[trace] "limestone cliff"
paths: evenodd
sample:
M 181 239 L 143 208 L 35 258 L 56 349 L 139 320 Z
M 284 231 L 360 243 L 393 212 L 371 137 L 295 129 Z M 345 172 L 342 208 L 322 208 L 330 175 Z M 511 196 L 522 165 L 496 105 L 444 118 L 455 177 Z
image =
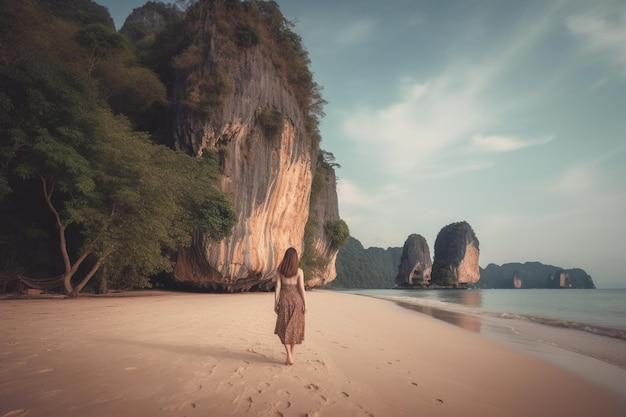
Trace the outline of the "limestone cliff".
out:
M 479 242 L 472 228 L 468 223 L 464 221 L 450 224 L 441 229 L 435 241 L 435 253 L 432 271 L 431 284 L 443 286 L 462 286 L 476 282 L 480 279 L 479 258 Z
M 192 247 L 179 250 L 173 277 L 175 281 L 198 287 L 230 291 L 265 290 L 273 287 L 272 279 L 285 250 L 292 245 L 302 255 L 305 248 L 305 227 L 312 212 L 319 226 L 311 230 L 312 247 L 307 247 L 308 255 L 319 260 L 319 267 L 306 273 L 307 285 L 313 286 L 331 281 L 335 276 L 334 263 L 338 248 L 331 248 L 325 238 L 323 227 L 326 221 L 339 218 L 333 169 L 329 166 L 332 181 L 324 181 L 319 198 L 312 207 L 311 191 L 319 154 L 316 110 L 321 100 L 307 67 L 308 60 L 297 35 L 290 31 L 288 22 L 282 17 L 275 2 L 244 2 L 204 0 L 191 4 L 181 25 L 185 31 L 180 37 L 183 43 L 176 48 L 177 54 L 172 60 L 174 69 L 170 87 L 169 134 L 175 148 L 198 156 L 206 149 L 218 152 L 222 174 L 219 186 L 233 198 L 238 220 L 230 236 L 218 242 L 200 235 L 194 237 Z
M 400 261 L 398 268 L 398 274 L 396 278 L 396 285 L 402 287 L 421 286 L 425 286 L 429 283 L 431 276 L 432 263 L 429 248 L 425 238 L 417 234 L 410 234 L 404 244 Z
M 305 230 L 305 256 L 308 251 L 313 255 L 304 257 L 303 267 L 308 278 L 306 282 L 307 288 L 325 285 L 334 280 L 337 274 L 335 265 L 339 247 L 327 235 L 327 228 L 330 223 L 340 221 L 337 201 L 336 176 L 332 167 L 319 158 L 317 167 L 312 186 L 310 208 Z

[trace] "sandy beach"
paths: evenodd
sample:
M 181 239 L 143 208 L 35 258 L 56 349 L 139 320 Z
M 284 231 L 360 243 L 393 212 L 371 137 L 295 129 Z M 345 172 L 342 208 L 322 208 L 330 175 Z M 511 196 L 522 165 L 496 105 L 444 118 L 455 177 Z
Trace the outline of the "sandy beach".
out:
M 625 417 L 626 399 L 578 375 L 495 342 L 474 332 L 402 307 L 390 301 L 327 291 L 309 291 L 305 343 L 296 347 L 295 366 L 284 366 L 284 349 L 273 332 L 275 318 L 272 293 L 216 294 L 155 293 L 149 296 L 85 297 L 77 299 L 0 300 L 0 417 L 202 416 L 478 416 L 482 417 L 575 416 Z

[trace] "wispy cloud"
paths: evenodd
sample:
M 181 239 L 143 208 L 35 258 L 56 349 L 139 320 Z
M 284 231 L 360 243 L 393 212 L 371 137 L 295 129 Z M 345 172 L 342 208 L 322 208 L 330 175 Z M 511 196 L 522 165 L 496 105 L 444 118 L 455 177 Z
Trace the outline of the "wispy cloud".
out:
M 608 178 L 605 170 L 606 166 L 611 164 L 610 160 L 621 157 L 626 150 L 626 145 L 621 145 L 604 153 L 583 161 L 570 165 L 561 171 L 551 180 L 547 182 L 546 189 L 551 192 L 556 192 L 560 194 L 567 194 L 575 196 L 585 195 L 587 199 L 595 199 L 599 201 L 606 201 L 612 195 L 618 194 Z M 626 198 L 626 193 L 622 192 L 622 196 Z
M 354 113 L 345 121 L 344 132 L 348 138 L 356 142 L 365 149 L 369 149 L 378 158 L 382 158 L 382 162 L 388 170 L 397 173 L 407 172 L 435 157 L 438 152 L 475 132 L 486 120 L 486 115 L 483 111 L 483 105 L 477 101 L 477 97 L 466 88 L 467 84 L 458 88 L 451 86 L 447 79 L 441 78 L 426 84 L 404 81 L 402 87 L 402 97 L 399 101 L 381 109 L 362 108 Z
M 376 24 L 375 20 L 367 19 L 352 21 L 350 24 L 339 32 L 336 38 L 337 45 L 346 46 L 350 46 L 361 43 L 366 41 L 374 31 Z
M 572 16 L 567 19 L 567 26 L 571 32 L 581 37 L 584 43 L 585 49 L 589 52 L 606 52 L 608 56 L 616 61 L 626 73 L 626 7 L 623 6 L 621 10 L 615 11 L 602 15 L 589 13 Z
M 546 144 L 552 141 L 554 137 L 549 137 L 538 139 L 527 139 L 525 140 L 517 137 L 509 136 L 490 135 L 486 136 L 482 135 L 476 135 L 472 138 L 470 146 L 472 150 L 488 152 L 509 152 L 533 146 L 542 145 Z
M 352 111 L 344 121 L 342 129 L 346 138 L 357 144 L 359 151 L 366 157 L 378 162 L 374 165 L 384 167 L 386 172 L 395 175 L 418 174 L 423 177 L 434 166 L 455 167 L 445 170 L 447 175 L 459 174 L 486 168 L 490 164 L 485 161 L 468 160 L 477 156 L 461 153 L 469 142 L 471 148 L 492 153 L 510 151 L 548 143 L 552 138 L 528 139 L 483 134 L 482 132 L 492 132 L 502 125 L 503 113 L 515 109 L 516 103 L 522 103 L 529 98 L 524 94 L 506 98 L 505 102 L 496 102 L 490 92 L 498 89 L 496 85 L 511 68 L 517 68 L 519 63 L 554 25 L 555 18 L 563 3 L 556 3 L 532 14 L 533 19 L 528 18 L 510 37 L 494 40 L 487 59 L 477 62 L 464 55 L 458 56 L 448 63 L 447 69 L 437 76 L 422 81 L 409 78 L 398 81 L 400 93 L 396 102 L 377 107 L 367 105 Z
M 388 239 L 387 234 L 396 235 L 396 233 L 390 233 L 390 228 L 402 228 L 402 224 L 393 216 L 397 216 L 397 203 L 404 200 L 407 191 L 404 187 L 391 183 L 377 187 L 365 186 L 361 188 L 356 184 L 343 178 L 338 184 L 338 198 L 342 217 L 354 230 L 369 230 L 370 235 L 360 233 L 359 238 L 380 244 Z M 380 229 L 372 228 L 372 219 L 376 219 L 376 223 L 384 226 Z M 388 244 L 392 244 L 391 240 Z
M 374 202 L 374 198 L 372 197 L 370 193 L 365 193 L 360 190 L 351 180 L 343 179 L 337 183 L 338 193 L 343 197 L 339 200 L 343 203 L 347 203 L 349 206 L 357 208 L 360 207 L 371 207 Z

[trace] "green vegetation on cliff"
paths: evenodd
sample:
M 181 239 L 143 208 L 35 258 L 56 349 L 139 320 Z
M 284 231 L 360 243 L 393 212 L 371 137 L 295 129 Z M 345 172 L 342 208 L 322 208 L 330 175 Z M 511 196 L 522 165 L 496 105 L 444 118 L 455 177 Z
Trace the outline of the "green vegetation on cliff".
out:
M 330 283 L 329 288 L 361 288 L 365 289 L 388 288 L 393 288 L 395 285 L 395 281 L 402 252 L 402 248 L 397 247 L 384 249 L 375 247 L 365 249 L 357 239 L 350 237 L 346 245 L 340 248 L 338 253 L 336 262 L 337 276 L 335 280 Z
M 134 42 L 143 63 L 154 70 L 168 87 L 172 85 L 176 74 L 183 74 L 186 81 L 184 97 L 178 97 L 180 104 L 190 112 L 212 119 L 218 119 L 221 115 L 223 99 L 233 88 L 228 79 L 229 71 L 250 48 L 260 45 L 272 61 L 273 68 L 296 99 L 304 115 L 307 132 L 313 139 L 313 151 L 317 152 L 321 140 L 318 124 L 324 115 L 323 108 L 326 103 L 321 94 L 322 89 L 315 81 L 309 68 L 310 60 L 299 35 L 292 30 L 293 24 L 283 16 L 277 3 L 273 1 L 207 0 L 190 0 L 185 13 L 176 12 L 175 8 L 156 2 L 149 2 L 144 6 L 162 16 L 158 29 L 149 26 L 145 20 L 129 20 L 122 29 Z M 273 131 L 276 115 L 265 113 L 262 117 L 265 121 L 264 126 Z M 209 63 L 206 59 L 207 39 L 211 39 L 210 47 L 217 49 Z M 209 20 L 211 25 L 204 25 Z
M 154 105 L 165 104 L 165 88 L 153 71 L 139 65 L 133 49 L 124 37 L 116 33 L 106 11 L 88 0 L 64 2 L 5 0 L 0 7 L 0 139 L 0 279 L 20 275 L 31 279 L 55 276 L 68 294 L 75 295 L 96 275 L 103 284 L 114 286 L 146 286 L 148 275 L 171 270 L 170 253 L 190 241 L 190 232 L 199 230 L 216 239 L 228 234 L 235 220 L 232 204 L 214 186 L 218 173 L 216 155 L 206 154 L 204 158 L 191 158 L 154 143 L 147 134 L 136 131 L 133 126 L 152 126 L 149 115 Z

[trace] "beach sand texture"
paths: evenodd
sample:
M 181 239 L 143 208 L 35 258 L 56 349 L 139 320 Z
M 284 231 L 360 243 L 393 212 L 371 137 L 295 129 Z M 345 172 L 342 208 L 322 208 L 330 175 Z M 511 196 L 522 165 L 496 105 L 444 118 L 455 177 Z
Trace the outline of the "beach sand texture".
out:
M 626 417 L 626 400 L 566 371 L 492 342 L 476 333 L 401 307 L 390 301 L 328 291 L 307 292 L 308 307 L 305 342 L 295 348 L 295 365 L 286 367 L 284 349 L 274 334 L 273 293 L 221 294 L 157 293 L 153 296 L 123 297 L 85 297 L 74 299 L 0 300 L 0 417 L 201 416 L 478 416 L 482 417 L 581 416 Z

